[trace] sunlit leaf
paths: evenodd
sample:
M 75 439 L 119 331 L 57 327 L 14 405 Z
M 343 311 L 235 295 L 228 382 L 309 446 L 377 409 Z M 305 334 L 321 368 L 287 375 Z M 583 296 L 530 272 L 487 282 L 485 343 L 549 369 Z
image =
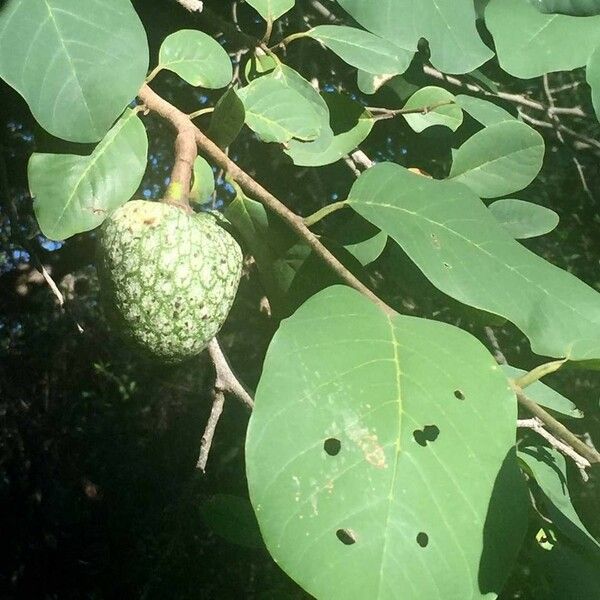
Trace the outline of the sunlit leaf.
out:
M 548 233 L 555 229 L 559 222 L 559 217 L 557 213 L 550 209 L 533 203 L 515 199 L 503 199 L 494 202 L 488 207 L 494 216 L 503 227 L 516 239 L 525 239 L 540 236 Z
M 545 147 L 543 138 L 539 133 L 527 125 L 517 121 L 504 121 L 482 129 L 466 141 L 454 154 L 450 178 L 465 184 L 481 197 L 486 198 L 502 196 L 523 189 L 533 181 L 542 167 Z
M 434 86 L 428 86 L 420 89 L 411 96 L 403 107 L 405 109 L 423 109 L 423 113 L 407 114 L 403 115 L 410 127 L 416 132 L 420 132 L 431 126 L 438 125 L 443 125 L 454 131 L 462 124 L 463 118 L 462 109 L 456 104 L 454 95 L 442 88 Z
M 228 55 L 220 44 L 210 36 L 198 30 L 187 29 L 178 31 L 167 36 L 161 46 L 159 56 L 159 67 L 174 72 L 191 85 L 207 88 L 222 88 L 229 84 L 233 74 L 231 61 Z
M 340 5 L 366 29 L 403 48 L 416 52 L 419 39 L 424 38 L 429 42 L 432 64 L 445 73 L 467 73 L 477 68 L 494 55 L 480 39 L 475 24 L 475 12 L 472 0 L 421 0 L 417 3 L 412 0 L 379 0 L 375 1 L 355 0 L 337 0 Z
M 404 73 L 411 62 L 414 52 L 409 51 L 371 33 L 353 27 L 333 25 L 320 25 L 306 32 L 306 35 L 322 43 L 350 65 L 376 75 Z
M 30 159 L 28 169 L 29 186 L 34 200 L 34 210 L 42 233 L 50 239 L 61 240 L 99 226 L 111 212 L 129 200 L 139 185 L 146 167 L 147 157 L 147 139 L 145 127 L 133 111 L 128 108 L 123 116 L 106 135 L 89 156 L 84 156 L 34 153 Z
M 148 66 L 148 46 L 144 28 L 128 0 L 96 0 L 90 3 L 72 0 L 7 0 L 0 9 L 0 76 L 23 96 L 40 125 L 54 135 L 70 141 L 93 142 L 100 140 L 135 96 L 144 80 Z
M 266 20 L 270 20 L 272 21 L 277 19 L 290 10 L 295 5 L 295 0 L 246 0 L 246 3 L 255 8 L 260 15 Z
M 505 317 L 519 327 L 530 340 L 533 351 L 543 356 L 568 357 L 572 360 L 600 359 L 600 294 L 567 272 L 556 267 L 529 251 L 511 237 L 480 200 L 467 188 L 450 180 L 438 181 L 417 175 L 396 164 L 381 163 L 365 171 L 353 186 L 348 202 L 356 211 L 395 240 L 438 289 L 465 304 Z
M 335 286 L 315 295 L 292 316 L 282 323 L 267 352 L 246 442 L 247 476 L 251 498 L 266 545 L 278 564 L 315 598 L 395 598 L 399 589 L 406 600 L 428 598 L 463 600 L 499 591 L 521 543 L 527 508 L 523 482 L 516 465 L 514 451 L 516 402 L 501 371 L 481 344 L 465 332 L 445 324 L 402 316 L 388 317 L 367 299 L 349 288 Z
M 485 12 L 486 25 L 494 37 L 498 59 L 502 68 L 512 75 L 522 78 L 533 78 L 549 72 L 571 70 L 585 65 L 594 48 L 600 43 L 600 16 L 592 17 L 575 17 L 563 15 L 547 15 L 540 12 L 527 0 L 491 0 Z
M 460 107 L 472 117 L 486 127 L 492 125 L 506 121 L 517 120 L 513 115 L 493 102 L 472 96 L 464 95 L 456 95 L 456 102 Z
M 590 57 L 587 67 L 586 74 L 586 79 L 592 90 L 592 100 L 597 119 L 600 121 L 600 44 Z
M 194 162 L 193 171 L 194 180 L 193 185 L 190 191 L 190 200 L 196 203 L 203 204 L 210 201 L 215 188 L 214 174 L 211 166 L 203 157 L 197 156 Z
M 597 0 L 529 0 L 540 12 L 547 13 L 558 13 L 576 16 L 587 16 L 600 15 L 600 2 Z

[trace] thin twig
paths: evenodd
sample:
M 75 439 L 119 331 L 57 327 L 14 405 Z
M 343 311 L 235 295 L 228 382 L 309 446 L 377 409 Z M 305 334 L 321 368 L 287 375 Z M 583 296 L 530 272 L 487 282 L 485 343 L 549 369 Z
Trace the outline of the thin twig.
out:
M 448 100 L 444 101 L 440 101 L 427 106 L 412 108 L 391 109 L 376 107 L 365 107 L 368 111 L 375 114 L 374 120 L 380 120 L 392 118 L 398 115 L 417 114 L 427 114 L 439 107 L 456 104 L 454 100 Z
M 225 397 L 224 392 L 213 388 L 213 401 L 209 418 L 203 434 L 201 440 L 199 458 L 195 467 L 204 473 L 206 470 L 206 466 L 217 426 L 224 407 Z
M 496 361 L 499 365 L 507 364 L 506 358 L 501 349 L 497 338 L 491 326 L 485 326 L 484 331 L 492 347 L 494 357 Z
M 230 159 L 221 149 L 190 121 L 188 116 L 153 91 L 148 85 L 144 84 L 138 94 L 140 98 L 147 108 L 155 112 L 172 123 L 179 130 L 179 125 L 191 128 L 194 132 L 197 145 L 201 152 L 215 164 L 225 170 L 232 179 L 236 181 L 248 196 L 255 198 L 277 215 L 283 219 L 288 225 L 344 282 L 369 298 L 387 314 L 393 315 L 397 313 L 367 287 L 342 264 L 321 242 L 318 237 L 307 228 L 301 217 L 293 212 Z
M 189 11 L 192 12 L 201 12 L 203 9 L 203 2 L 200 0 L 176 0 L 179 4 Z

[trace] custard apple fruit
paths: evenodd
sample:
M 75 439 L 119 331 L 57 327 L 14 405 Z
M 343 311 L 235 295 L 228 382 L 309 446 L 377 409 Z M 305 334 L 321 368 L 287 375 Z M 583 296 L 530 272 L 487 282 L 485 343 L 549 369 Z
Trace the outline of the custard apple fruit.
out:
M 215 216 L 208 213 L 193 214 L 169 204 L 134 199 L 118 209 L 104 223 L 99 234 L 98 271 L 106 313 L 121 335 L 147 354 L 167 363 L 180 362 L 201 352 L 222 326 L 234 300 L 242 271 L 242 253 L 235 239 L 220 225 Z

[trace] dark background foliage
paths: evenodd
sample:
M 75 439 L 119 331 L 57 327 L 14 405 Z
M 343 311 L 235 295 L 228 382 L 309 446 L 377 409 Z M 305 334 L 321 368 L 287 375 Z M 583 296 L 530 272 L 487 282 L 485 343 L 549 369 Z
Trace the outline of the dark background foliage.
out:
M 246 495 L 243 440 L 248 414 L 233 400 L 228 401 L 204 477 L 195 471 L 199 442 L 209 409 L 212 370 L 205 356 L 180 367 L 158 369 L 127 351 L 107 328 L 97 304 L 93 231 L 60 243 L 49 242 L 37 231 L 27 190 L 26 165 L 32 151 L 84 153 L 90 149 L 53 138 L 36 125 L 21 97 L 0 81 L 0 598 L 302 598 L 306 596 L 275 565 L 265 550 L 235 546 L 218 537 L 202 519 L 202 507 L 214 493 Z M 528 112 L 546 139 L 547 153 L 543 173 L 520 197 L 554 209 L 562 217 L 559 229 L 526 245 L 598 289 L 600 148 L 567 134 L 562 143 L 548 114 Z M 246 130 L 231 149 L 231 157 L 295 211 L 305 215 L 346 194 L 355 178 L 344 162 L 314 170 L 294 167 L 277 146 L 261 144 Z M 390 304 L 404 312 L 450 321 L 467 329 L 489 346 L 483 330 L 487 320 L 436 292 L 395 246 L 390 245 L 364 276 Z M 258 381 L 263 354 L 278 322 L 268 314 L 254 264 L 248 262 L 233 312 L 219 337 L 238 373 L 252 389 Z M 400 119 L 379 124 L 362 148 L 371 158 L 420 167 L 438 178 L 448 173 L 451 149 L 477 129 L 473 121 L 454 135 L 440 128 L 417 136 Z M 133 1 L 146 27 L 154 60 L 163 37 L 181 28 L 199 27 L 217 36 L 243 68 L 248 39 L 216 21 L 215 15 L 231 22 L 232 1 L 214 0 L 205 3 L 214 13 L 191 16 L 171 0 Z M 292 46 L 285 61 L 326 90 L 344 89 L 368 105 L 398 107 L 401 100 L 390 91 L 382 91 L 374 98 L 360 96 L 352 69 L 311 42 Z M 586 418 L 572 427 L 600 442 L 599 377 L 595 373 L 570 371 L 553 377 L 552 383 L 586 412 Z M 537 569 L 535 549 L 527 545 L 502 598 L 563 598 L 547 562 Z M 173 135 L 166 124 L 150 116 L 144 118 L 150 137 L 150 162 L 139 195 L 160 198 L 170 170 Z M 219 95 L 199 93 L 169 73 L 161 73 L 152 86 L 188 113 L 215 102 Z M 587 114 L 593 114 L 581 71 L 548 77 L 558 105 L 581 105 Z M 591 531 L 600 536 L 598 471 L 584 486 L 572 472 L 574 503 Z M 520 333 L 508 325 L 495 328 L 503 350 L 512 363 L 525 368 L 537 363 Z M 318 2 L 301 0 L 279 26 L 289 33 L 325 21 Z M 544 82 L 512 80 L 491 63 L 483 70 L 503 88 L 548 103 Z M 598 123 L 591 117 L 564 117 L 563 122 L 582 136 L 600 139 Z M 237 13 L 242 30 L 260 38 L 263 25 L 249 6 L 239 5 Z M 37 260 L 44 264 L 67 298 L 66 310 L 61 310 L 36 268 Z M 437 84 L 413 66 L 407 77 L 417 84 Z M 314 289 L 331 282 L 320 269 L 307 278 Z M 232 191 L 219 179 L 217 204 L 229 202 Z M 334 232 L 344 216 L 334 214 L 323 233 Z M 539 517 L 532 515 L 532 532 L 541 526 Z M 501 103 L 514 113 L 516 104 Z

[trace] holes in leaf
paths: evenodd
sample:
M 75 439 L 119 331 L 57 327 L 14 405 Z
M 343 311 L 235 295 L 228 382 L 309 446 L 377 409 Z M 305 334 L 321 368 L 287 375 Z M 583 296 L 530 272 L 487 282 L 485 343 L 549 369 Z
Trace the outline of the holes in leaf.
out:
M 439 428 L 435 425 L 427 425 L 421 430 L 415 430 L 413 433 L 414 438 L 417 443 L 423 447 L 426 446 L 428 442 L 434 442 L 438 437 L 440 432 Z
M 330 438 L 324 441 L 324 449 L 326 453 L 330 456 L 336 456 L 340 452 L 341 448 L 341 441 L 335 438 Z
M 443 266 L 448 269 L 451 269 L 452 267 L 449 263 L 445 262 L 443 262 Z
M 353 545 L 356 541 L 356 537 L 353 531 L 349 529 L 339 529 L 335 532 L 337 537 L 344 545 Z
M 459 389 L 458 389 L 454 391 L 454 397 L 460 400 L 465 400 L 465 396 L 463 392 Z
M 420 547 L 424 548 L 428 545 L 429 541 L 429 536 L 424 532 L 419 532 L 416 538 L 417 542 Z

